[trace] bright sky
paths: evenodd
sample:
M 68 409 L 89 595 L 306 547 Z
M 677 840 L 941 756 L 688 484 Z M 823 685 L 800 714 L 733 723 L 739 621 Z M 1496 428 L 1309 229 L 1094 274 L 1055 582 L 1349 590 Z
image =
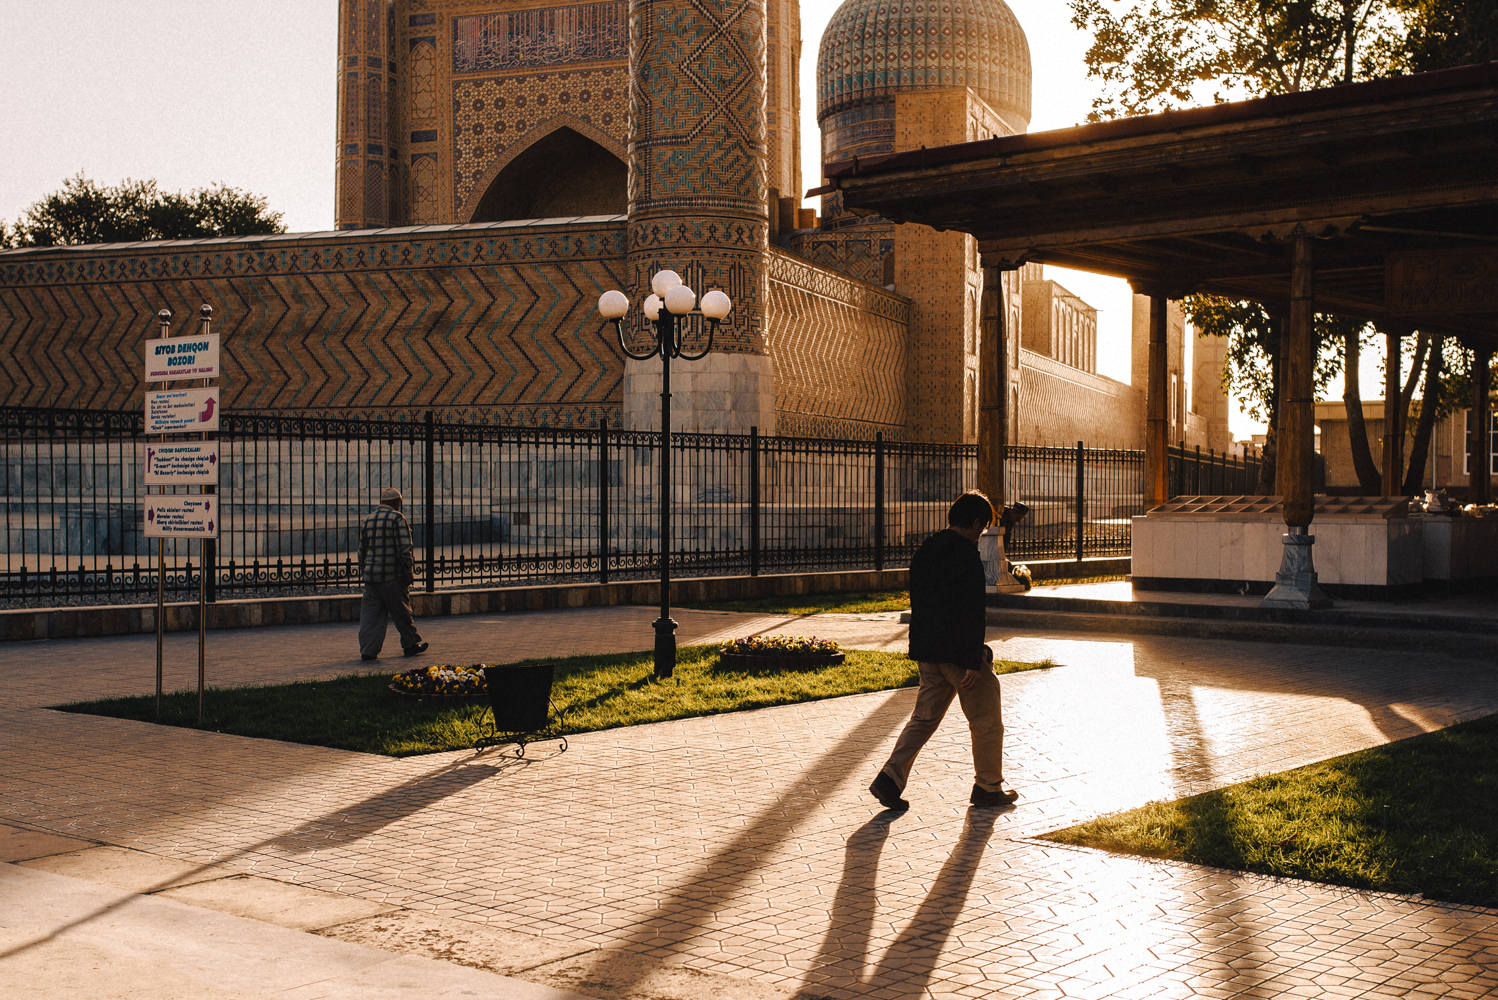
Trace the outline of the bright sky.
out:
M 189 189 L 220 181 L 264 195 L 293 231 L 322 231 L 332 227 L 336 37 L 335 0 L 131 0 L 58 0 L 28 5 L 6 2 L 0 44 L 0 128 L 11 150 L 0 163 L 0 218 L 13 221 L 35 201 L 81 170 L 104 185 L 128 178 L 154 178 L 167 190 Z M 1033 131 L 1072 126 L 1085 118 L 1097 89 L 1082 63 L 1089 39 L 1071 26 L 1065 0 L 1008 0 L 1028 34 L 1034 67 Z M 1131 294 L 1123 281 L 1050 267 L 1052 276 L 1100 310 L 1099 367 L 1102 374 L 1129 380 Z M 833 0 L 802 0 L 803 171 L 810 189 L 819 177 L 814 78 L 818 40 L 837 3 Z M 1239 414 L 1232 423 L 1239 438 L 1250 432 L 1250 422 Z M 1377 385 L 1377 375 L 1364 375 L 1365 385 Z

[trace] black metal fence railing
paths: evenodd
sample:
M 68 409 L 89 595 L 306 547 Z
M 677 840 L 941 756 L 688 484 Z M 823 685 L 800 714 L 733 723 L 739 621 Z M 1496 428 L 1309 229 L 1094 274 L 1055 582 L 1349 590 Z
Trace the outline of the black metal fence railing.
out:
M 1253 451 L 1240 458 L 1210 451 L 1205 452 L 1198 446 L 1189 450 L 1183 444 L 1168 448 L 1168 479 L 1171 496 L 1250 496 L 1259 494 L 1258 481 L 1262 456 Z
M 417 584 L 428 589 L 652 578 L 659 573 L 658 432 L 605 429 L 552 429 L 422 421 L 345 420 L 228 413 L 222 418 L 220 440 L 221 533 L 210 563 L 210 589 L 224 597 L 356 589 L 358 525 L 384 486 L 396 486 L 404 493 L 417 551 Z M 751 434 L 673 434 L 672 575 L 729 575 L 904 566 L 923 539 L 943 527 L 951 499 L 977 482 L 975 446 L 776 437 Z M 156 550 L 141 529 L 143 418 L 136 412 L 0 408 L 0 489 L 6 500 L 0 599 L 63 598 L 101 603 L 137 603 L 156 594 Z M 1007 493 L 1032 507 L 1031 517 L 1010 531 L 1009 552 L 1015 561 L 1128 555 L 1130 517 L 1143 509 L 1143 452 L 1078 448 L 1010 448 Z M 166 588 L 176 600 L 195 596 L 204 558 L 199 543 L 165 543 Z M 1203 483 L 1193 457 L 1172 450 L 1173 474 Z

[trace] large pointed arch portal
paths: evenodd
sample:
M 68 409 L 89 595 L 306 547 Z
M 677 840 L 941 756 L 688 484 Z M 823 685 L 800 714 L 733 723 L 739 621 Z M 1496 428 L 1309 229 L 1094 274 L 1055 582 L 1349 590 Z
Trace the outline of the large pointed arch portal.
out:
M 625 214 L 627 207 L 627 166 L 619 154 L 578 130 L 562 124 L 493 165 L 485 182 L 477 187 L 469 222 L 494 222 L 523 219 Z

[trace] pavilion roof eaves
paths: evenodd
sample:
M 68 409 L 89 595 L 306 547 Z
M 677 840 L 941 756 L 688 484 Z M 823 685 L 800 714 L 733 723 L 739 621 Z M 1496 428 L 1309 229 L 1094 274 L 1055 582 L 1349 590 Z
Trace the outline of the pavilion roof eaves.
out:
M 833 183 L 809 192 L 808 196 L 835 189 L 840 178 L 978 161 L 1065 147 L 1090 146 L 1099 143 L 1156 135 L 1165 136 L 1188 130 L 1330 109 L 1345 105 L 1366 104 L 1498 84 L 1498 61 L 1450 69 L 1382 79 L 1354 84 L 1101 122 L 1061 129 L 837 161 L 824 165 L 824 175 Z

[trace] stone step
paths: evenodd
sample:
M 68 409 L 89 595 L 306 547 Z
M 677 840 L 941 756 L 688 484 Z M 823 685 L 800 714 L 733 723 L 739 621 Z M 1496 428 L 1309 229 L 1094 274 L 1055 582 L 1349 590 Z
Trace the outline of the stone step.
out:
M 1125 614 L 1046 610 L 1028 607 L 990 607 L 985 615 L 989 627 L 1114 634 L 1164 635 L 1235 641 L 1292 643 L 1378 649 L 1408 649 L 1482 658 L 1498 664 L 1498 634 L 1407 626 L 1377 627 L 1368 624 L 1329 620 L 1300 623 L 1266 620 L 1171 616 L 1153 612 Z M 1326 614 L 1315 612 L 1292 612 L 1292 614 Z
M 1324 610 L 1310 611 L 1264 608 L 1256 604 L 1230 604 L 1174 599 L 1163 595 L 1158 599 L 1127 601 L 1035 594 L 991 594 L 986 598 L 989 607 L 1029 612 L 1062 612 L 1142 619 L 1165 618 L 1306 626 L 1310 625 L 1352 629 L 1407 630 L 1498 635 L 1498 616 L 1465 615 L 1411 610 L 1390 611 L 1365 602 L 1352 602 Z

